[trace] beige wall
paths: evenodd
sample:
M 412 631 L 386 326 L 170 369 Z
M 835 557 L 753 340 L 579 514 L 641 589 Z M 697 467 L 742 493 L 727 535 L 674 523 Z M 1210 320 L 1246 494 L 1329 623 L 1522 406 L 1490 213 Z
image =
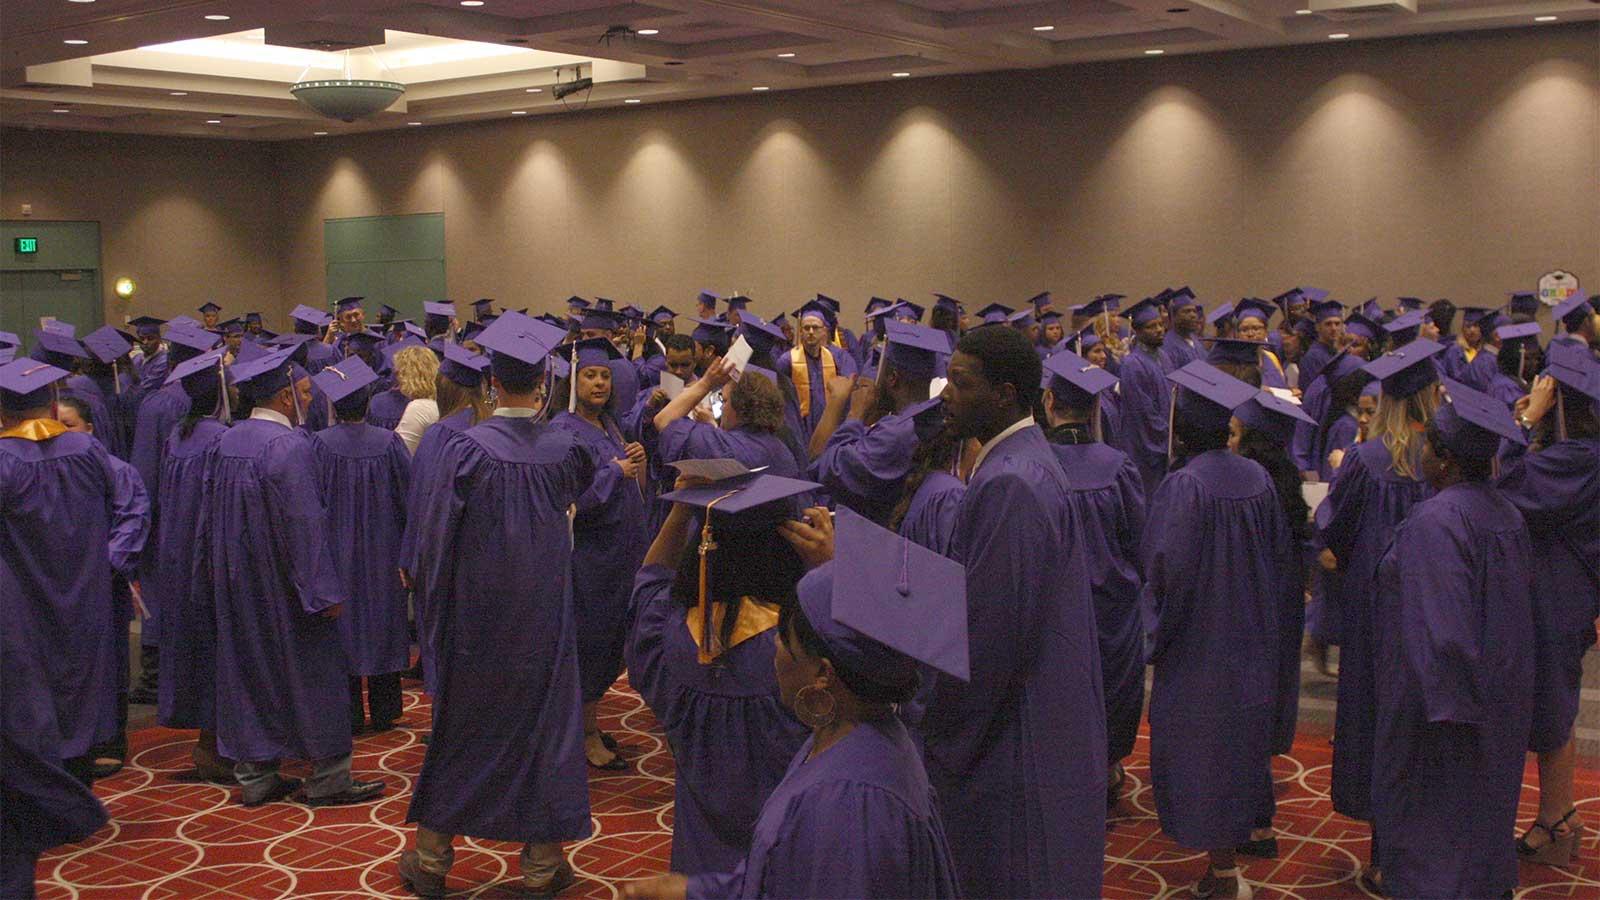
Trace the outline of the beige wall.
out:
M 125 313 L 149 312 L 166 317 L 188 312 L 212 297 L 236 314 L 249 309 L 277 310 L 281 304 L 276 173 L 272 163 L 275 147 L 248 143 L 58 132 L 6 130 L 0 133 L 0 218 L 19 219 L 21 204 L 31 203 L 35 220 L 95 220 L 101 222 L 102 272 L 107 323 L 121 323 Z M 131 304 L 118 299 L 111 288 L 115 278 L 131 275 L 140 287 Z
M 1600 29 L 1579 26 L 1184 57 L 764 95 L 288 143 L 270 147 L 212 142 L 216 166 L 145 161 L 185 142 L 106 138 L 140 160 L 133 179 L 161 177 L 163 186 L 136 193 L 190 211 L 163 216 L 164 224 L 195 224 L 205 216 L 252 236 L 234 238 L 232 269 L 270 282 L 261 217 L 241 208 L 271 207 L 254 184 L 229 184 L 275 162 L 280 310 L 323 299 L 322 220 L 329 217 L 444 211 L 449 291 L 457 300 L 492 295 L 507 305 L 552 309 L 570 292 L 687 309 L 696 289 L 745 290 L 763 315 L 822 290 L 858 309 L 870 293 L 921 299 L 936 289 L 976 302 L 1017 302 L 1047 287 L 1073 302 L 1102 290 L 1142 296 L 1168 283 L 1189 283 L 1208 301 L 1274 293 L 1298 282 L 1328 287 L 1347 300 L 1415 294 L 1488 302 L 1560 265 L 1600 283 Z M 0 188 L 6 209 L 35 188 L 35 165 L 20 174 L 8 158 Z M 220 263 L 215 256 L 172 261 L 176 280 L 192 282 Z M 124 176 L 88 192 L 96 204 L 118 195 Z M 53 154 L 52 145 L 30 134 L 24 154 Z M 176 228 L 152 252 L 191 242 Z M 107 221 L 107 264 L 114 240 L 134 245 Z

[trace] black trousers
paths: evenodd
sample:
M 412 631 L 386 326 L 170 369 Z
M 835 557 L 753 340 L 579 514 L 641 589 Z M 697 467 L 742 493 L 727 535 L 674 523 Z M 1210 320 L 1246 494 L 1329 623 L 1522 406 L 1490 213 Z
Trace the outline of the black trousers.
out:
M 373 725 L 387 725 L 399 718 L 402 712 L 403 701 L 400 672 L 366 677 L 366 700 Z M 361 728 L 366 720 L 363 707 L 362 677 L 350 677 L 349 681 L 350 691 L 350 719 L 353 729 Z

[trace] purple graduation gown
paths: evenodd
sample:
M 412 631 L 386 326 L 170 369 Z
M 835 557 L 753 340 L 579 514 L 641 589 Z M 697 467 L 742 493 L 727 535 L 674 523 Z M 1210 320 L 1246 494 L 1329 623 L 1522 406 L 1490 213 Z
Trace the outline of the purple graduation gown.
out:
M 410 399 L 398 389 L 394 388 L 378 393 L 370 398 L 366 424 L 377 428 L 393 431 L 398 424 Z
M 415 543 L 421 522 L 420 513 L 432 489 L 432 477 L 437 468 L 437 463 L 449 440 L 472 426 L 473 408 L 468 406 L 440 419 L 425 430 L 411 459 L 410 480 L 406 504 L 407 516 L 400 547 L 400 565 L 413 575 L 417 572 Z M 434 641 L 428 626 L 434 621 L 424 612 L 425 592 L 416 589 L 412 595 L 415 612 L 419 661 L 422 668 L 424 689 L 430 696 L 437 694 L 437 666 Z
M 962 498 L 967 485 L 954 475 L 944 471 L 929 471 L 913 494 L 898 529 L 900 535 L 920 545 L 947 557 L 951 556 L 951 545 Z M 937 672 L 924 664 L 921 668 L 921 678 L 916 696 L 900 707 L 900 718 L 914 731 L 913 738 L 920 738 L 920 723 L 933 694 Z
M 799 423 L 803 433 L 796 436 L 802 445 L 808 444 L 811 436 L 821 419 L 827 402 L 825 377 L 819 356 L 815 361 L 806 355 L 809 402 L 809 411 Z M 856 374 L 858 370 L 854 357 L 838 347 L 825 344 L 825 350 L 833 355 L 835 364 L 835 375 L 848 376 Z M 792 354 L 785 353 L 776 359 L 777 371 L 793 380 L 792 369 Z
M 635 576 L 647 549 L 643 495 L 637 480 L 626 478 L 610 460 L 626 456 L 619 436 L 601 430 L 573 413 L 560 413 L 550 424 L 566 432 L 592 456 L 595 476 L 577 500 L 577 513 L 573 523 L 572 596 L 577 635 L 577 652 L 583 702 L 599 701 L 619 675 L 628 628 L 628 606 Z
M 778 435 L 740 428 L 730 431 L 708 424 L 694 421 L 686 417 L 672 422 L 659 435 L 658 441 L 662 462 L 671 462 L 688 459 L 731 458 L 752 469 L 765 466 L 766 473 L 792 478 L 801 478 L 793 453 Z
M 659 437 L 653 423 L 653 417 L 661 408 L 648 405 L 650 397 L 655 386 L 642 388 L 632 408 L 621 417 L 621 427 L 626 438 L 642 443 L 646 450 L 649 489 L 645 498 L 645 522 L 644 529 L 647 543 L 654 539 L 672 504 L 659 501 L 658 497 L 672 490 L 677 474 L 661 457 Z
M 1320 341 L 1315 341 L 1306 349 L 1299 362 L 1298 386 L 1304 394 L 1321 373 L 1323 369 L 1338 352 Z
M 335 565 L 330 522 L 319 488 L 312 438 L 304 430 L 253 417 L 235 424 L 215 442 L 208 453 L 206 490 L 199 529 L 207 545 L 205 551 L 216 618 L 217 728 L 219 753 L 240 761 L 266 761 L 287 757 L 312 760 L 334 757 L 351 752 L 347 666 L 337 622 L 319 614 L 349 598 L 349 586 Z
M 593 458 L 570 434 L 527 418 L 494 416 L 449 440 L 438 459 L 417 532 L 415 574 L 427 619 L 421 629 L 432 635 L 438 665 L 432 735 L 407 818 L 438 832 L 499 840 L 544 843 L 584 838 L 591 828 L 570 574 L 572 557 L 567 511 L 594 479 Z
M 99 383 L 87 375 L 75 375 L 66 380 L 61 390 L 62 396 L 78 398 L 88 406 L 95 425 L 94 437 L 102 443 L 112 455 L 125 459 L 130 455 L 125 433 L 121 425 L 121 418 L 112 414 L 112 404 L 116 399 L 114 392 L 106 392 Z
M 1505 469 L 1498 484 L 1503 496 L 1519 510 L 1533 537 L 1534 618 L 1537 642 L 1533 723 L 1529 749 L 1538 752 L 1557 750 L 1569 741 L 1579 706 L 1584 654 L 1596 643 L 1595 619 L 1600 618 L 1600 438 L 1569 439 L 1527 454 Z
M 1124 453 L 1099 443 L 1053 446 L 1070 486 L 1075 532 L 1084 551 L 1095 610 L 1107 726 L 1108 762 L 1119 761 L 1131 754 L 1144 706 L 1144 657 L 1140 607 L 1140 550 L 1145 520 L 1145 500 L 1137 468 Z
M 1201 453 L 1165 479 L 1150 504 L 1150 515 L 1144 537 L 1145 597 L 1154 621 L 1149 652 L 1154 671 L 1150 702 L 1151 766 L 1155 800 L 1162 830 L 1180 844 L 1203 850 L 1229 849 L 1247 840 L 1271 797 L 1270 764 L 1282 679 L 1280 625 L 1293 549 L 1271 479 L 1259 464 L 1222 449 Z
M 898 502 L 918 444 L 915 418 L 892 412 L 870 426 L 858 419 L 846 419 L 830 437 L 822 451 L 810 464 L 808 478 L 822 484 L 834 502 L 841 504 L 881 525 L 886 525 Z
M 158 593 L 167 609 L 160 641 L 159 720 L 164 727 L 215 730 L 216 682 L 216 625 L 208 572 L 202 570 L 205 535 L 199 530 L 208 452 L 229 428 L 214 418 L 199 419 L 188 436 L 181 436 L 174 426 L 166 442 L 158 473 L 155 508 L 166 511 L 157 517 L 141 585 L 145 597 Z
M 1140 471 L 1144 495 L 1151 498 L 1165 475 L 1168 467 L 1168 426 L 1170 393 L 1160 359 L 1141 345 L 1130 351 L 1121 361 L 1117 431 L 1119 446 L 1133 461 Z
M 148 510 L 135 508 L 136 498 L 126 494 L 127 478 L 118 483 L 106 449 L 89 434 L 66 432 L 44 440 L 15 437 L 0 438 L 0 551 L 11 572 L 11 583 L 4 599 L 12 619 L 26 619 L 44 650 L 43 664 L 61 738 L 60 757 L 68 759 L 83 755 L 92 745 L 111 738 L 117 731 L 118 641 L 127 642 L 126 621 L 119 630 L 112 597 L 112 573 L 131 574 L 148 531 Z
M 398 575 L 400 542 L 407 518 L 406 500 L 410 476 L 410 457 L 401 438 L 393 431 L 362 423 L 338 423 L 311 436 L 317 462 L 319 491 L 328 507 L 334 566 L 343 576 L 350 595 L 337 622 L 352 676 L 383 675 L 401 671 L 409 665 L 409 645 L 407 597 Z
M 137 376 L 138 388 L 141 398 L 157 391 L 164 385 L 170 372 L 170 358 L 166 349 L 159 349 L 156 353 L 148 357 L 143 357 L 137 366 Z
M 1385 894 L 1395 897 L 1496 897 L 1517 887 L 1518 865 L 1513 840 L 1533 705 L 1535 653 L 1534 614 L 1530 586 L 1535 563 L 1528 533 L 1516 508 L 1488 485 L 1462 482 L 1417 505 L 1394 533 L 1394 540 L 1381 563 L 1375 604 L 1377 712 L 1372 791 L 1373 827 L 1382 837 L 1376 862 L 1383 869 Z
M 940 674 L 922 723 L 929 773 L 942 802 L 964 895 L 978 897 L 1099 896 L 1105 842 L 1106 734 L 1094 611 L 1080 538 L 1074 531 L 1070 486 L 1042 432 L 1032 424 L 996 443 L 971 478 L 961 504 L 950 555 L 966 566 L 971 672 L 970 684 Z
M 961 895 L 939 806 L 913 742 L 898 719 L 889 717 L 856 725 L 843 739 L 810 760 L 811 739 L 796 753 L 782 781 L 761 808 L 748 854 L 732 872 L 689 876 L 688 898 L 949 898 Z
M 1176 371 L 1192 361 L 1205 358 L 1198 337 L 1185 339 L 1174 330 L 1169 330 L 1164 337 L 1160 355 L 1163 367 L 1168 372 Z
M 689 874 L 732 871 L 746 856 L 757 815 L 809 733 L 780 702 L 774 666 L 776 628 L 766 630 L 728 649 L 709 665 L 698 662 L 698 648 L 686 624 L 686 609 L 670 596 L 675 572 L 659 565 L 640 568 L 632 599 L 633 624 L 625 650 L 629 682 L 650 707 L 665 732 L 676 764 L 671 871 Z
M 1339 672 L 1330 796 L 1335 810 L 1351 818 L 1370 820 L 1373 737 L 1375 723 L 1373 606 L 1378 564 L 1390 542 L 1394 529 L 1416 504 L 1433 493 L 1425 482 L 1392 473 L 1390 453 L 1382 440 L 1368 440 L 1347 453 L 1329 492 L 1329 521 L 1320 534 L 1320 542 L 1338 557 L 1336 605 L 1341 614 Z

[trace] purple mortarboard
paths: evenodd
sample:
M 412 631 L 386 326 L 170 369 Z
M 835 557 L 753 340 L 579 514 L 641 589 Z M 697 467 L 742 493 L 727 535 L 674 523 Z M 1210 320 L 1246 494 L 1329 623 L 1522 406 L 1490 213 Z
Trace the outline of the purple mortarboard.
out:
M 708 291 L 702 290 L 697 295 L 696 302 L 699 307 L 708 308 L 714 311 L 720 298 L 715 294 Z
M 1082 405 L 1117 384 L 1118 379 L 1105 369 L 1094 365 L 1070 350 L 1060 350 L 1043 361 L 1043 368 L 1047 377 L 1046 387 L 1059 397 L 1073 405 Z
M 611 313 L 615 311 L 615 304 L 613 300 L 603 297 L 596 297 L 590 309 L 599 310 L 607 313 Z
M 1588 295 L 1582 289 L 1575 291 L 1560 303 L 1556 305 L 1552 311 L 1552 318 L 1565 324 L 1568 332 L 1573 332 L 1581 328 L 1585 318 L 1593 314 L 1593 310 L 1588 308 Z
M 17 334 L 5 331 L 0 331 L 0 346 L 12 347 L 13 348 L 21 346 L 21 339 Z
M 36 406 L 48 402 L 47 398 L 27 398 L 32 394 L 36 393 L 69 376 L 69 371 L 39 360 L 25 358 L 14 360 L 0 367 L 0 390 L 28 400 L 24 402 L 9 402 L 6 406 L 15 408 Z
M 1425 302 L 1422 298 L 1414 297 L 1398 297 L 1397 301 L 1399 308 L 1407 312 L 1416 311 L 1420 311 L 1426 306 Z
M 181 347 L 195 352 L 202 353 L 210 350 L 217 345 L 218 339 L 216 335 L 200 327 L 196 324 L 182 324 L 169 327 L 166 336 L 169 347 Z
M 894 302 L 881 297 L 874 296 L 869 299 L 865 307 L 864 314 L 869 317 L 872 316 L 875 311 L 884 310 L 894 305 Z
M 429 339 L 425 329 L 410 320 L 403 320 L 401 324 L 404 330 L 407 335 L 425 343 Z
M 243 318 L 247 325 L 253 324 L 258 325 L 262 323 L 262 316 L 260 312 L 251 311 L 246 313 Z
M 1205 361 L 1214 364 L 1220 362 L 1249 365 L 1256 365 L 1259 361 L 1258 349 L 1267 346 L 1266 342 L 1227 338 L 1203 338 L 1202 340 L 1211 345 Z
M 949 336 L 941 330 L 896 320 L 886 322 L 886 342 L 882 365 L 890 366 L 914 378 L 931 378 L 935 376 L 939 359 L 951 352 Z
M 1233 316 L 1236 307 L 1230 303 L 1222 303 L 1206 317 L 1208 324 L 1215 326 L 1224 320 Z
M 1149 299 L 1163 309 L 1167 309 L 1175 292 L 1175 288 L 1167 287 L 1158 292 Z
M 1405 312 L 1384 325 L 1383 329 L 1390 335 L 1391 339 L 1399 343 L 1405 343 L 1415 337 L 1420 327 L 1427 318 L 1426 313 L 1418 309 Z
M 336 404 L 378 381 L 378 376 L 360 357 L 352 356 L 333 364 L 326 366 L 316 375 L 312 376 L 312 380 L 331 402 Z
M 242 394 L 249 398 L 259 400 L 268 397 L 290 385 L 291 367 L 290 358 L 292 351 L 287 348 L 274 351 L 263 351 L 254 358 L 237 360 L 228 372 L 230 383 L 239 387 Z
M 264 345 L 251 341 L 244 341 L 241 345 L 234 358 L 234 364 L 253 361 L 267 355 L 272 351 Z
M 398 316 L 400 311 L 396 308 L 389 304 L 383 302 L 380 307 L 378 316 L 380 323 L 387 323 L 393 321 L 396 316 Z
M 1367 374 L 1382 382 L 1383 393 L 1398 398 L 1409 397 L 1434 384 L 1438 379 L 1435 366 L 1428 360 L 1445 349 L 1443 345 L 1434 341 L 1419 338 L 1401 347 L 1388 352 L 1362 367 Z
M 1030 307 L 1015 312 L 1006 317 L 1006 321 L 1014 327 L 1024 329 L 1034 324 L 1034 310 Z
M 841 311 L 842 307 L 840 301 L 821 293 L 816 293 L 815 298 L 816 302 L 822 303 L 830 308 L 836 316 Z
M 1336 300 L 1314 301 L 1311 310 L 1314 320 L 1320 323 L 1324 320 L 1343 317 L 1345 311 L 1343 304 Z
M 1140 327 L 1159 318 L 1161 307 L 1154 298 L 1146 298 L 1121 311 L 1119 315 L 1129 319 L 1134 327 Z
M 1276 306 L 1280 311 L 1286 313 L 1290 306 L 1296 305 L 1300 302 L 1309 302 L 1300 288 L 1293 288 L 1272 298 L 1270 302 Z
M 464 341 L 475 341 L 476 337 L 487 327 L 483 324 L 474 320 L 463 324 L 460 331 L 460 339 Z
M 444 358 L 441 362 L 439 372 L 450 381 L 467 388 L 477 388 L 482 382 L 483 377 L 489 366 L 489 358 L 473 352 L 458 344 L 445 344 Z
M 208 301 L 196 310 L 204 314 L 213 314 L 220 313 L 222 307 L 216 303 Z
M 1187 286 L 1183 286 L 1171 292 L 1168 298 L 1170 306 L 1173 310 L 1186 306 L 1193 305 L 1198 305 L 1198 299 L 1192 290 Z
M 1383 311 L 1375 296 L 1362 303 L 1356 311 L 1370 320 L 1375 322 L 1382 317 Z
M 1600 405 L 1600 364 L 1586 347 L 1567 342 L 1556 342 L 1551 345 L 1548 352 L 1547 371 L 1557 382 L 1563 392 L 1574 392 L 1585 395 Z
M 70 338 L 75 338 L 76 334 L 76 327 L 71 323 L 57 319 L 52 319 L 43 323 L 41 327 L 42 331 L 64 336 Z
M 1124 295 L 1111 293 L 1097 296 L 1081 306 L 1078 313 L 1085 317 L 1092 317 L 1099 316 L 1105 313 L 1117 311 L 1120 307 L 1120 300 L 1125 299 Z
M 776 325 L 769 323 L 752 313 L 742 314 L 739 329 L 758 358 L 767 358 L 776 345 L 785 340 L 783 333 Z
M 146 315 L 142 315 L 129 320 L 127 324 L 134 327 L 135 333 L 142 337 L 147 336 L 157 335 L 161 326 L 166 324 L 166 320 Z
M 1052 306 L 1052 298 L 1049 291 L 1045 291 L 1031 297 L 1028 302 L 1034 310 L 1036 316 L 1042 315 L 1044 311 Z
M 1526 446 L 1526 439 L 1505 403 L 1446 377 L 1443 382 L 1449 402 L 1440 404 L 1434 415 L 1432 425 L 1440 440 L 1452 454 L 1467 460 L 1488 461 L 1496 455 L 1502 438 Z
M 631 304 L 627 304 L 618 313 L 625 322 L 641 322 L 644 318 L 644 311 Z
M 82 340 L 83 346 L 97 359 L 102 363 L 109 364 L 121 358 L 128 353 L 132 346 L 118 330 L 108 324 L 90 333 Z
M 12 362 L 16 358 L 19 347 L 12 345 L 0 345 L 0 365 Z
M 944 294 L 934 293 L 935 298 L 934 309 L 943 309 L 958 315 L 960 314 L 962 306 L 959 300 Z
M 1367 363 L 1361 357 L 1351 354 L 1348 349 L 1340 351 L 1326 363 L 1313 380 L 1325 380 L 1330 387 L 1349 375 L 1362 370 Z
M 1061 322 L 1063 314 L 1052 309 L 1037 315 L 1037 321 L 1042 325 L 1047 325 Z
M 328 312 L 302 304 L 297 306 L 290 312 L 289 317 L 298 323 L 302 323 L 317 328 L 323 327 L 331 323 L 332 317 Z
M 365 298 L 362 296 L 349 296 L 340 299 L 335 303 L 335 307 L 338 313 L 342 314 L 354 309 L 360 309 Z
M 1315 304 L 1320 302 L 1329 296 L 1330 291 L 1324 289 L 1313 287 L 1303 286 L 1296 289 L 1298 293 L 1307 299 L 1310 303 Z
M 186 315 L 180 315 L 166 321 L 166 325 L 170 328 L 177 327 L 181 325 L 197 327 L 202 327 L 200 322 Z
M 590 338 L 575 342 L 567 352 L 569 358 L 574 353 L 578 370 L 591 367 L 607 367 L 611 360 L 622 358 L 620 353 L 608 338 Z
M 691 335 L 693 340 L 703 343 L 711 343 L 736 328 L 733 324 L 721 319 L 707 319 L 696 317 L 688 317 L 697 324 Z
M 738 294 L 726 298 L 727 309 L 731 311 L 742 311 L 748 307 L 750 301 L 749 298 Z
M 454 318 L 456 314 L 454 304 L 449 301 L 425 301 L 423 305 L 426 317 L 448 320 Z
M 201 376 L 214 377 L 225 355 L 225 351 L 220 348 L 200 354 L 173 367 L 164 383 L 166 385 L 197 378 Z
M 1536 292 L 1523 291 L 1509 292 L 1508 307 L 1511 313 L 1530 316 L 1535 316 L 1541 304 Z
M 781 504 L 782 508 L 769 510 L 758 508 L 784 501 L 820 488 L 818 483 L 762 473 L 751 473 L 678 490 L 661 495 L 659 499 L 711 510 L 713 526 L 727 524 L 727 518 L 747 513 L 756 513 L 752 518 L 769 520 L 772 525 L 788 518 L 793 504 Z
M 1281 446 L 1287 446 L 1293 438 L 1297 422 L 1315 426 L 1316 422 L 1302 410 L 1300 404 L 1284 399 L 1269 391 L 1260 390 L 1251 398 L 1234 409 L 1233 414 L 1251 429 L 1265 433 Z
M 891 315 L 897 320 L 905 322 L 920 323 L 927 311 L 923 306 L 907 300 L 899 300 L 892 309 Z
M 991 303 L 976 311 L 975 315 L 986 324 L 994 324 L 1006 322 L 1015 311 L 1010 307 L 997 303 Z
M 1351 314 L 1345 321 L 1346 332 L 1363 336 L 1369 341 L 1376 341 L 1382 332 L 1381 325 L 1359 312 Z
M 661 325 L 671 321 L 676 318 L 677 313 L 668 307 L 661 305 L 649 313 L 648 318 L 650 322 L 657 325 Z
M 1271 303 L 1254 298 L 1245 298 L 1235 303 L 1235 318 L 1241 320 L 1250 316 L 1258 319 L 1265 324 L 1269 323 L 1274 314 L 1280 310 Z
M 238 318 L 235 318 L 222 322 L 218 326 L 218 330 L 225 335 L 241 335 L 244 331 L 244 323 L 242 319 Z
M 345 343 L 353 343 L 364 349 L 374 349 L 383 344 L 386 340 L 383 335 L 369 328 L 365 328 L 359 331 L 348 334 L 345 338 Z
M 610 310 L 596 307 L 585 310 L 581 317 L 580 328 L 587 330 L 598 330 L 611 331 L 616 329 L 618 325 L 618 319 L 615 313 Z
M 1532 338 L 1536 338 L 1542 333 L 1542 328 L 1537 322 L 1526 322 L 1528 323 L 1500 325 L 1495 331 L 1495 335 L 1503 342 Z
M 476 336 L 476 342 L 491 353 L 491 364 L 498 369 L 510 360 L 516 372 L 515 364 L 519 363 L 527 367 L 536 367 L 559 341 L 549 341 L 551 326 L 537 322 L 522 314 L 514 312 L 505 312 Z
M 800 609 L 834 665 L 845 674 L 846 680 L 906 693 L 914 690 L 921 665 L 927 665 L 963 682 L 970 679 L 965 567 L 840 506 L 835 517 L 835 560 L 808 573 L 795 588 Z
M 1089 325 L 1077 333 L 1078 352 L 1083 353 L 1092 347 L 1102 342 L 1093 325 Z
M 829 329 L 833 328 L 835 321 L 835 312 L 831 306 L 819 299 L 814 299 L 801 306 L 794 314 L 797 321 L 802 321 L 806 316 L 820 318 Z
M 35 332 L 35 348 L 32 355 L 34 359 L 61 368 L 71 369 L 75 364 L 75 360 L 89 358 L 89 355 L 78 340 L 68 335 L 44 329 Z
M 493 298 L 480 298 L 471 303 L 475 320 L 481 320 L 482 318 L 493 314 Z
M 1225 427 L 1235 408 L 1254 397 L 1258 389 L 1217 369 L 1208 363 L 1196 360 L 1168 374 L 1166 379 L 1182 388 L 1176 400 L 1176 409 L 1199 423 Z
M 1494 309 L 1483 307 L 1460 307 L 1458 311 L 1464 324 L 1477 324 L 1486 316 L 1493 313 Z

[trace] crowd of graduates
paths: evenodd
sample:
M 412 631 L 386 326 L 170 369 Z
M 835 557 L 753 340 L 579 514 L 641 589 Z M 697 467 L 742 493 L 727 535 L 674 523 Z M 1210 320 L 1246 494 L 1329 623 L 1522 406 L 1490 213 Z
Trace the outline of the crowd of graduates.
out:
M 456 836 L 520 842 L 523 885 L 551 896 L 574 881 L 562 845 L 591 834 L 587 771 L 627 771 L 627 749 L 600 728 L 596 705 L 624 672 L 664 730 L 676 764 L 671 872 L 625 886 L 629 897 L 1099 897 L 1108 811 L 1123 801 L 1123 763 L 1147 710 L 1154 802 L 1165 833 L 1208 857 L 1194 897 L 1251 897 L 1244 859 L 1276 856 L 1271 761 L 1294 741 L 1303 654 L 1329 675 L 1328 646 L 1339 646 L 1331 795 L 1335 810 L 1372 828 L 1365 887 L 1394 896 L 1491 897 L 1516 887 L 1518 858 L 1562 866 L 1578 846 L 1572 730 L 1600 603 L 1600 313 L 1584 293 L 1459 309 L 1448 300 L 1346 305 L 1311 287 L 1212 307 L 1184 287 L 1135 301 L 1110 293 L 1064 309 L 1043 293 L 1016 307 L 871 298 L 858 336 L 826 295 L 764 320 L 745 296 L 698 295 L 692 315 L 569 297 L 564 316 L 430 301 L 417 322 L 356 297 L 291 312 L 292 331 L 273 334 L 257 312 L 224 321 L 216 302 L 169 321 L 145 315 L 86 333 L 50 320 L 28 342 L 0 331 L 0 598 L 5 612 L 0 896 L 31 896 L 37 854 L 94 832 L 107 818 L 88 786 L 123 765 L 128 703 L 155 703 L 161 725 L 195 731 L 190 779 L 238 786 L 239 803 L 361 804 L 387 789 L 351 770 L 353 734 L 396 726 L 405 677 L 419 678 L 433 705 L 425 759 L 408 812 L 416 834 L 396 868 L 419 896 L 444 896 Z M 1514 840 L 1525 753 L 1538 753 L 1540 813 Z M 129 624 L 140 619 L 141 672 L 130 672 Z M 304 781 L 279 774 L 285 758 L 312 764 Z

